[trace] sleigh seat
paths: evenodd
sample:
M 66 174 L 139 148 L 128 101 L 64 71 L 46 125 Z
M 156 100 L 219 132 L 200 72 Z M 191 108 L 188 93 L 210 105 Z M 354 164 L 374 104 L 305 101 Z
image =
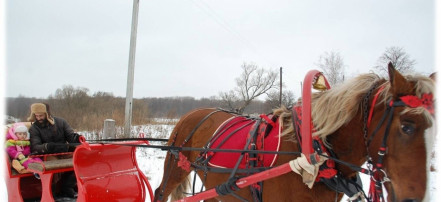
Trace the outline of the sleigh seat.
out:
M 6 159 L 6 173 L 5 178 L 8 194 L 8 201 L 19 202 L 30 200 L 38 200 L 48 202 L 53 202 L 54 200 L 52 190 L 53 178 L 54 174 L 70 171 L 73 171 L 73 162 L 71 157 L 53 160 L 48 161 L 47 156 L 72 156 L 72 153 L 42 155 L 30 156 L 33 157 L 40 157 L 44 162 L 35 162 L 28 164 L 28 173 L 19 173 L 11 166 L 12 159 L 9 158 L 8 154 L 4 151 Z M 6 125 L 5 136 L 12 125 Z M 28 128 L 31 126 L 31 122 L 23 122 Z M 33 175 L 37 173 L 40 179 Z

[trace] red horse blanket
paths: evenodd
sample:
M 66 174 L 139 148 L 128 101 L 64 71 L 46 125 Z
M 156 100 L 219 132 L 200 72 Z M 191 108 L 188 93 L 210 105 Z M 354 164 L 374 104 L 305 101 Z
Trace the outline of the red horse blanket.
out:
M 245 150 L 249 150 L 245 147 L 250 135 L 250 131 L 255 127 L 257 120 L 255 120 L 240 116 L 238 117 L 233 117 L 223 123 L 216 131 L 213 135 L 213 137 L 209 146 L 210 149 L 222 149 Z M 266 135 L 265 132 L 268 122 L 262 121 L 258 129 L 259 137 L 256 142 L 258 150 L 269 151 L 279 151 L 281 139 L 280 134 L 281 130 L 279 127 L 278 121 L 272 122 L 272 128 Z M 233 168 L 239 159 L 241 153 L 219 152 L 209 152 L 205 157 L 212 157 L 208 163 L 210 166 L 222 168 Z M 259 154 L 258 156 L 264 167 L 268 167 L 273 166 L 277 158 L 277 154 Z M 250 159 L 243 158 L 239 166 L 240 170 L 246 168 L 247 162 Z

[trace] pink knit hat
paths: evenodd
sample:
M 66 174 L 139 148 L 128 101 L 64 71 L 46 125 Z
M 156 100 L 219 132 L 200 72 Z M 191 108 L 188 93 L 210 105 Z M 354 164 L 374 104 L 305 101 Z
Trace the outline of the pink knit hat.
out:
M 7 135 L 7 139 L 11 139 L 18 140 L 17 136 L 14 134 L 18 132 L 23 132 L 27 133 L 27 139 L 29 139 L 29 136 L 28 129 L 24 123 L 15 123 L 9 130 Z

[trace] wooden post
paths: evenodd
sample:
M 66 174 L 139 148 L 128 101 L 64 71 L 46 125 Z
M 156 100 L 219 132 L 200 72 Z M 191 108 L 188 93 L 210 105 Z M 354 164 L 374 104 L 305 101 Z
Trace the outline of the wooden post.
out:
M 116 138 L 115 121 L 112 119 L 106 119 L 104 122 L 103 135 L 102 139 L 114 139 Z
M 280 89 L 279 93 L 280 91 L 279 98 L 280 103 L 279 104 L 281 108 L 282 105 L 282 82 L 283 84 L 282 77 L 282 67 L 280 67 Z
M 133 94 L 134 71 L 135 59 L 136 46 L 137 30 L 138 18 L 139 4 L 139 0 L 133 0 L 133 9 L 132 18 L 131 35 L 130 42 L 129 61 L 128 69 L 127 84 L 126 99 L 125 110 L 125 119 L 124 136 L 128 138 L 129 136 L 130 138 L 130 132 L 132 117 Z

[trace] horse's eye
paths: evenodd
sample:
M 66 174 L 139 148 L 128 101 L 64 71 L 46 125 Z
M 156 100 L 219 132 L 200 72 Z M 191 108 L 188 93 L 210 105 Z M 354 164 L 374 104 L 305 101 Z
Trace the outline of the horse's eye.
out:
M 409 135 L 413 135 L 415 132 L 415 126 L 414 128 L 413 124 L 405 123 L 404 122 L 401 126 L 402 131 L 406 134 Z

